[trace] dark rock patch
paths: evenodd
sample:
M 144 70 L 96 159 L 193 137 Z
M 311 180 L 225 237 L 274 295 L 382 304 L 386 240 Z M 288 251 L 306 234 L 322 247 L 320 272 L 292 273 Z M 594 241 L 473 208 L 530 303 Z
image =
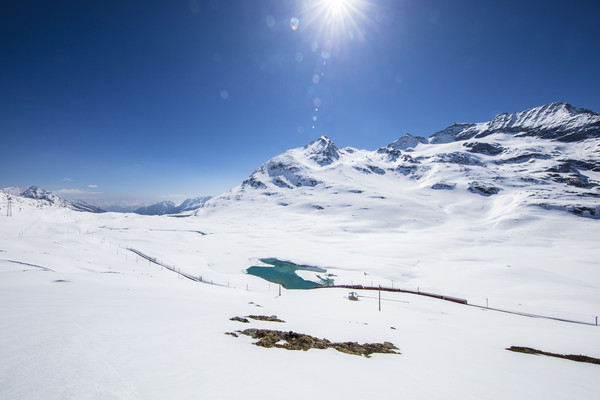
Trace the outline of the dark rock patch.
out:
M 597 216 L 596 210 L 594 208 L 582 206 L 573 206 L 568 210 L 572 213 L 577 215 L 584 216 L 588 215 L 593 218 Z
M 274 322 L 279 322 L 283 323 L 286 322 L 280 319 L 275 315 L 270 316 L 258 315 L 250 315 L 246 317 L 249 318 L 256 320 Z
M 527 354 L 538 355 L 543 355 L 553 357 L 566 359 L 574 361 L 595 364 L 600 364 L 600 359 L 587 356 L 583 355 L 566 355 L 548 352 L 543 351 L 532 348 L 527 347 L 515 346 L 510 347 L 505 350 Z
M 371 165 L 367 165 L 367 168 L 373 173 L 380 175 L 384 175 L 385 173 L 385 172 L 382 168 L 375 166 Z
M 592 207 L 588 207 L 580 205 L 561 205 L 546 203 L 540 203 L 539 206 L 547 210 L 552 210 L 567 211 L 573 214 L 578 216 L 583 217 L 594 219 L 600 219 L 600 208 L 597 209 Z
M 545 154 L 537 153 L 528 153 L 502 160 L 497 160 L 496 163 L 499 164 L 513 164 L 524 163 L 536 159 L 545 160 L 550 158 L 550 156 Z
M 397 347 L 390 342 L 357 344 L 357 342 L 330 342 L 329 340 L 317 338 L 309 335 L 298 333 L 292 331 L 286 332 L 274 330 L 254 329 L 246 329 L 237 333 L 245 335 L 259 340 L 254 344 L 261 347 L 270 348 L 275 347 L 290 350 L 301 350 L 306 351 L 313 348 L 320 349 L 334 348 L 338 351 L 348 354 L 359 355 L 363 355 L 368 358 L 374 353 L 395 354 L 400 354 Z
M 460 152 L 454 152 L 452 153 L 442 153 L 438 155 L 439 162 L 457 164 L 461 165 L 482 166 L 484 165 L 479 158 L 471 154 Z
M 599 185 L 591 183 L 587 177 L 583 175 L 578 173 L 566 174 L 562 175 L 557 173 L 554 173 L 549 175 L 552 179 L 552 180 L 559 183 L 563 183 L 569 186 L 580 188 L 589 189 Z
M 414 165 L 398 165 L 393 171 L 400 173 L 405 176 L 406 176 L 417 173 L 418 167 Z
M 501 189 L 497 187 L 489 185 L 479 182 L 471 182 L 468 189 L 470 192 L 482 195 L 483 196 L 489 196 L 494 195 L 500 192 Z
M 273 183 L 277 186 L 283 188 L 293 189 L 294 187 L 289 184 L 283 180 L 280 176 L 278 176 L 273 179 Z
M 249 323 L 250 321 L 246 318 L 236 316 L 229 319 L 232 321 L 235 321 L 245 323 Z
M 441 182 L 437 183 L 436 183 L 430 187 L 433 189 L 436 190 L 453 190 L 456 186 L 456 184 L 449 184 Z
M 467 147 L 469 152 L 473 153 L 477 153 L 487 155 L 492 155 L 492 156 L 500 154 L 505 150 L 501 145 L 497 144 L 484 143 L 480 142 L 470 142 L 468 143 L 464 143 L 463 146 Z
M 264 183 L 251 176 L 251 177 L 242 182 L 242 187 L 244 187 L 249 186 L 256 189 L 266 189 L 267 187 Z

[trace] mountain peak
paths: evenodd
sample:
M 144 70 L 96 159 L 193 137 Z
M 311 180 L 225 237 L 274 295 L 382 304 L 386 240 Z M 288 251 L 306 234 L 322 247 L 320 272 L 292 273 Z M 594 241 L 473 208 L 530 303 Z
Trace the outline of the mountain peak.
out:
M 31 186 L 20 192 L 19 196 L 32 199 L 45 200 L 51 203 L 65 206 L 63 205 L 67 203 L 65 201 L 55 194 L 49 191 L 39 188 L 36 186 Z
M 581 114 L 594 114 L 598 115 L 598 114 L 590 110 L 582 108 L 576 107 L 568 103 L 564 102 L 555 102 L 536 107 L 526 111 L 538 110 L 548 112 L 559 112 L 563 111 L 568 113 L 572 115 Z
M 429 142 L 426 138 L 418 136 L 414 136 L 408 133 L 407 133 L 395 141 L 387 145 L 387 148 L 390 148 L 394 150 L 405 150 L 415 148 L 419 143 L 425 144 Z
M 430 139 L 430 143 L 435 144 L 445 143 L 449 143 L 454 141 L 470 139 L 478 133 L 477 124 L 469 123 L 455 123 L 450 126 L 446 128 L 431 135 Z
M 329 165 L 335 161 L 339 159 L 339 150 L 335 144 L 331 140 L 325 136 L 321 136 L 319 139 L 315 140 L 304 147 L 305 153 L 309 159 L 313 160 L 321 166 Z
M 600 138 L 600 114 L 586 109 L 576 107 L 564 102 L 555 102 L 514 113 L 502 113 L 495 116 L 491 121 L 484 123 L 455 123 L 443 130 L 435 133 L 430 138 L 430 143 L 435 144 L 486 137 L 494 133 L 501 133 L 514 134 L 518 136 L 531 136 L 564 142 L 572 142 L 595 138 Z
M 326 136 L 322 136 L 315 140 L 314 140 L 304 147 L 305 148 L 319 148 L 324 149 L 330 146 L 334 146 L 335 148 L 335 145 L 332 140 L 331 140 Z
M 481 136 L 497 132 L 513 133 L 525 136 L 532 136 L 565 142 L 571 142 L 600 137 L 600 115 L 590 110 L 575 107 L 567 103 L 561 102 L 555 102 L 515 113 L 503 113 L 496 116 L 488 123 L 487 133 L 482 133 Z

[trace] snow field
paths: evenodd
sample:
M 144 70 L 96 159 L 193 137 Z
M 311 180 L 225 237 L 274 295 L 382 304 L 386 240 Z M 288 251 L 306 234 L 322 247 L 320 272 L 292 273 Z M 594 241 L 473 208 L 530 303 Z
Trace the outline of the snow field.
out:
M 1 216 L 0 227 L 0 398 L 37 399 L 120 399 L 259 398 L 277 396 L 293 399 L 307 396 L 340 398 L 383 397 L 470 399 L 541 398 L 555 399 L 596 398 L 598 366 L 505 351 L 511 345 L 527 346 L 558 353 L 600 357 L 600 327 L 523 317 L 408 294 L 382 293 L 382 312 L 377 311 L 376 292 L 361 291 L 358 303 L 345 299 L 349 290 L 323 289 L 308 291 L 285 290 L 278 298 L 276 286 L 242 272 L 259 258 L 270 257 L 326 268 L 336 275 L 336 283 L 371 284 L 415 289 L 466 298 L 472 303 L 497 307 L 591 320 L 600 308 L 597 221 L 533 207 L 522 216 L 499 204 L 509 211 L 478 219 L 479 195 L 463 213 L 455 212 L 464 197 L 449 193 L 449 212 L 443 202 L 419 215 L 412 204 L 409 208 L 418 221 L 399 211 L 409 202 L 376 207 L 378 199 L 365 196 L 364 205 L 348 206 L 348 212 L 318 211 L 305 202 L 279 208 L 267 202 L 233 204 L 223 210 L 205 209 L 187 218 L 78 213 L 55 207 L 38 208 L 33 201 L 18 200 L 11 218 Z M 344 354 L 331 349 L 296 352 L 255 347 L 248 336 L 233 337 L 223 334 L 248 327 L 297 331 L 333 341 L 391 342 L 400 348 L 401 355 L 374 354 L 371 359 Z M 125 247 L 133 247 L 166 263 L 222 284 L 230 283 L 230 288 L 193 282 L 136 256 Z M 278 315 L 286 324 L 253 321 L 245 325 L 228 318 L 252 314 Z
M 2 272 L 2 335 L 0 351 L 3 361 L 1 398 L 198 398 L 255 398 L 279 394 L 288 398 L 305 398 L 307 390 L 318 396 L 354 398 L 371 395 L 493 399 L 527 396 L 550 398 L 591 398 L 596 390 L 597 366 L 509 352 L 503 349 L 515 344 L 599 356 L 598 328 L 502 314 L 406 294 L 385 293 L 381 312 L 377 312 L 377 300 L 363 297 L 357 302 L 347 301 L 345 290 L 284 291 L 282 296 L 196 284 L 187 280 L 164 280 L 136 274 L 85 274 L 35 271 Z M 334 350 L 299 352 L 254 347 L 248 337 L 233 338 L 223 333 L 248 327 L 292 330 L 335 341 L 379 342 L 390 341 L 400 347 L 401 355 L 373 355 L 371 359 L 339 353 Z M 233 316 L 250 314 L 276 315 L 285 320 L 284 324 L 254 321 L 248 325 L 228 320 Z M 54 282 L 56 277 L 70 282 Z

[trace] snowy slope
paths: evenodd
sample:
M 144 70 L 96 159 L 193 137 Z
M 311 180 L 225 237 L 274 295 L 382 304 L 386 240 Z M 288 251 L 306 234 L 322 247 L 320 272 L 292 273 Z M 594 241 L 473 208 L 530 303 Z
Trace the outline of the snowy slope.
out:
M 598 366 L 505 351 L 512 345 L 530 346 L 552 352 L 600 357 L 600 327 L 519 316 L 412 295 L 384 293 L 380 312 L 375 294 L 360 290 L 358 303 L 346 300 L 347 290 L 287 291 L 279 297 L 275 288 L 260 279 L 242 273 L 241 267 L 225 272 L 228 262 L 240 254 L 286 255 L 295 260 L 323 260 L 326 265 L 338 264 L 337 274 L 355 279 L 351 267 L 358 262 L 370 273 L 363 280 L 393 278 L 397 286 L 415 283 L 403 274 L 418 275 L 437 261 L 447 270 L 438 282 L 420 275 L 421 288 L 447 290 L 460 281 L 475 292 L 483 276 L 490 277 L 496 290 L 488 292 L 492 306 L 517 297 L 523 305 L 554 312 L 563 308 L 598 310 L 597 221 L 550 211 L 548 216 L 556 230 L 544 233 L 544 226 L 495 230 L 476 225 L 443 224 L 437 229 L 402 233 L 400 229 L 377 230 L 365 221 L 351 227 L 355 232 L 346 232 L 339 226 L 350 221 L 317 218 L 311 213 L 295 216 L 259 208 L 259 215 L 205 208 L 199 218 L 175 218 L 137 215 L 77 213 L 60 207 L 38 207 L 33 199 L 17 198 L 12 219 L 1 215 L 0 234 L 0 352 L 0 398 L 17 399 L 110 398 L 126 399 L 261 398 L 282 395 L 290 399 L 303 399 L 309 390 L 316 397 L 346 398 L 385 397 L 468 399 L 542 398 L 549 399 L 594 398 L 597 391 Z M 257 347 L 249 337 L 234 338 L 223 333 L 249 328 L 293 330 L 334 341 L 391 342 L 400 348 L 401 355 L 374 355 L 369 359 L 328 350 L 290 351 Z M 224 285 L 218 286 L 188 281 L 125 250 L 130 245 Z M 531 262 L 528 247 L 550 252 L 553 257 L 569 248 L 570 268 L 551 271 L 518 262 L 519 257 Z M 252 314 L 277 315 L 286 323 L 254 322 L 243 325 L 228 318 Z M 404 264 L 417 253 L 421 261 L 416 265 Z M 432 251 L 432 243 L 446 250 L 442 255 Z M 1 213 L 7 198 L 0 192 Z M 193 229 L 206 229 L 204 237 Z M 306 390 L 294 390 L 302 382 Z
M 480 303 L 492 294 L 516 306 L 526 298 L 542 306 L 593 311 L 600 298 L 594 292 L 598 286 L 597 258 L 598 254 L 600 203 L 600 142 L 598 130 L 589 130 L 599 122 L 597 114 L 562 104 L 553 104 L 509 116 L 523 127 L 517 132 L 486 131 L 491 123 L 466 124 L 461 129 L 484 133 L 482 137 L 457 135 L 452 141 L 428 141 L 407 137 L 374 151 L 339 148 L 325 136 L 303 147 L 286 151 L 263 164 L 243 183 L 229 192 L 210 200 L 196 214 L 203 225 L 219 220 L 214 232 L 229 231 L 228 246 L 207 249 L 214 264 L 227 271 L 238 271 L 240 265 L 250 266 L 252 259 L 269 256 L 305 264 L 332 268 L 340 276 L 336 281 L 346 283 L 401 282 L 414 288 L 423 285 L 462 297 L 472 296 Z M 562 131 L 573 130 L 577 120 L 588 138 L 576 141 L 563 141 Z M 546 291 L 547 284 L 566 296 L 559 301 Z M 535 287 L 521 285 L 522 272 L 530 281 L 546 282 Z M 549 132 L 552 127 L 558 133 L 554 138 L 520 133 Z M 591 296 L 584 307 L 578 300 L 582 290 Z M 572 118 L 565 113 L 570 110 L 578 111 Z M 565 304 L 574 300 L 572 307 Z

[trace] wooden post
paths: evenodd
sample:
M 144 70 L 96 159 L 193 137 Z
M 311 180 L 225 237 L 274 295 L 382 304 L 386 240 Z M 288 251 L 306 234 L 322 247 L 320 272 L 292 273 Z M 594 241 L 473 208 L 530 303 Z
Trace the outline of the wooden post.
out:
M 281 296 L 281 284 L 279 284 L 279 296 Z
M 488 298 L 486 298 L 486 309 L 489 308 L 488 303 Z
M 381 311 L 381 285 L 379 285 L 379 311 Z

